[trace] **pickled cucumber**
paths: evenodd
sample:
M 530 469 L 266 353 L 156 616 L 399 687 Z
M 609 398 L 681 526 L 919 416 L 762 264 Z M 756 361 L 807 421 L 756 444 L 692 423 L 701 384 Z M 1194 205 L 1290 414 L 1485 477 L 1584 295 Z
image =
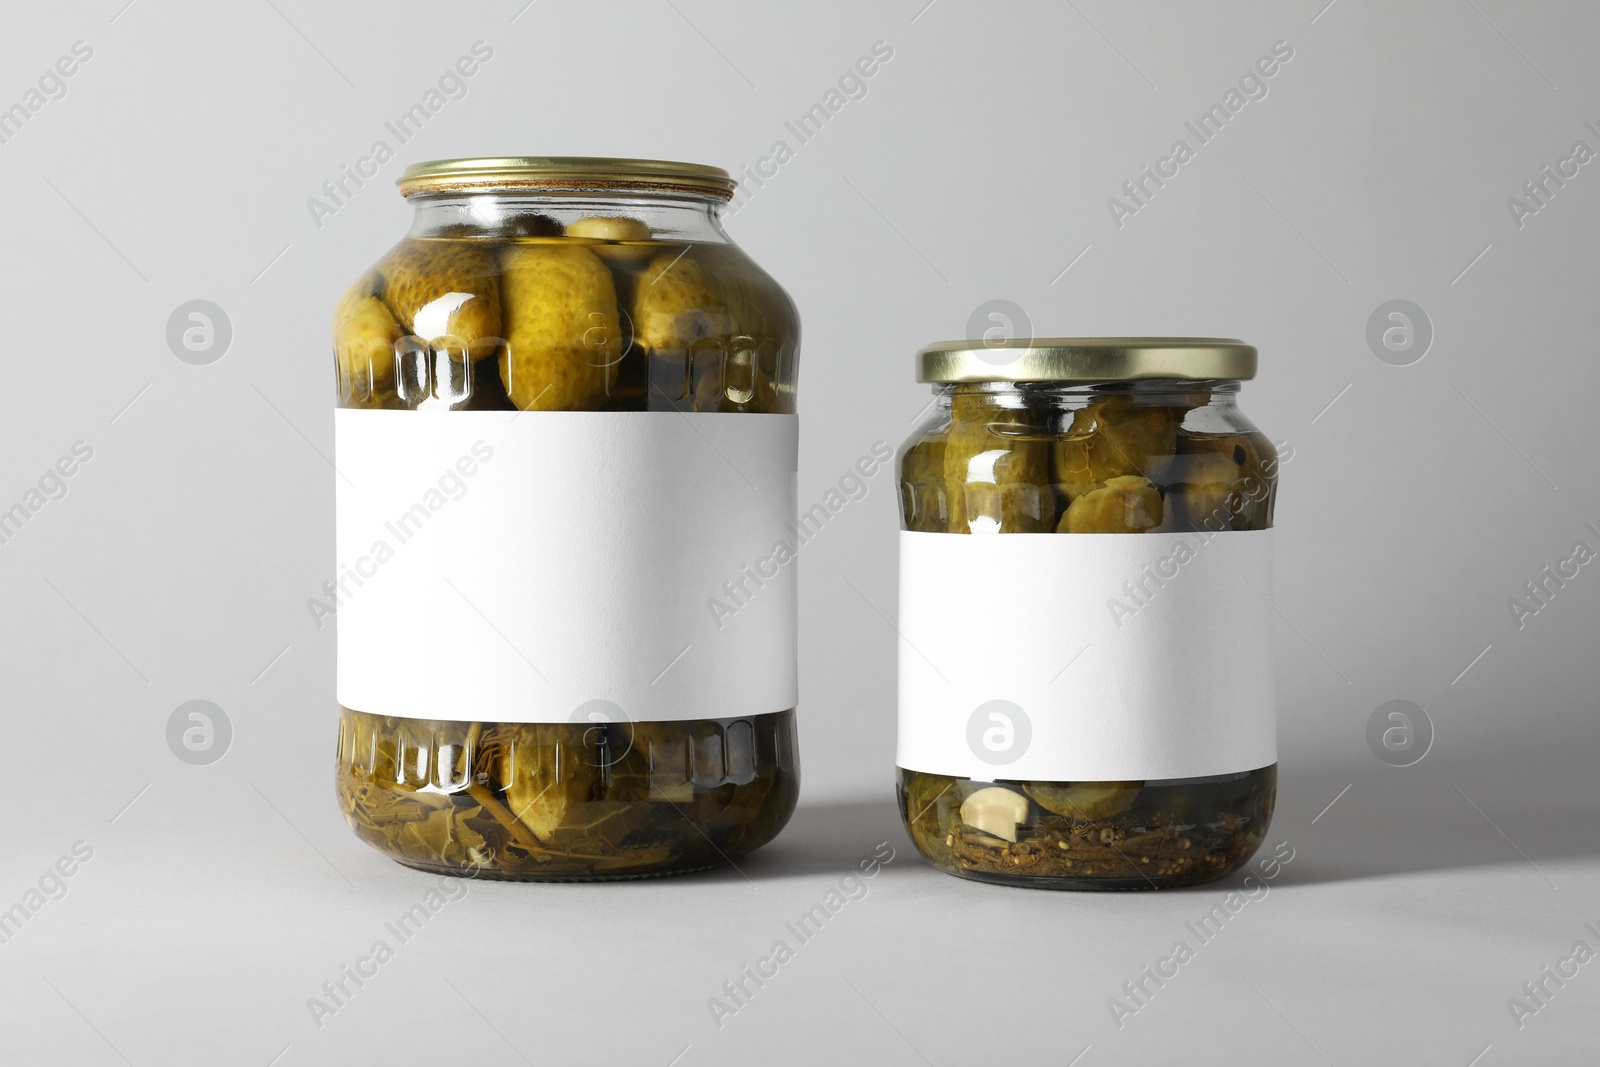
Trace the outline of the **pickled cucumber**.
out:
M 1260 433 L 1232 434 L 1201 434 L 1185 432 L 1178 437 L 1177 454 L 1170 460 L 1169 477 L 1171 491 L 1176 500 L 1179 519 L 1187 530 L 1259 530 L 1271 527 L 1276 465 L 1276 448 Z
M 905 451 L 901 458 L 901 500 L 904 528 L 909 531 L 943 533 L 949 531 L 949 515 L 947 485 L 944 470 L 947 443 L 943 433 L 927 436 Z
M 631 242 L 644 242 L 649 240 L 651 233 L 649 226 L 638 220 L 621 216 L 592 216 L 573 221 L 565 227 L 565 235 L 569 237 L 610 242 L 626 241 Z
M 500 724 L 480 736 L 489 775 L 503 785 L 504 800 L 511 815 L 540 842 L 548 842 L 554 831 L 563 825 L 571 807 L 583 801 L 572 789 L 559 787 L 576 779 L 585 772 L 585 746 L 571 742 L 560 725 L 540 724 Z
M 1152 458 L 1172 456 L 1181 415 L 1169 406 L 1148 403 L 1127 393 L 1095 398 L 1074 414 L 1067 432 L 1056 440 L 1052 449 L 1054 481 L 1067 503 L 1117 477 L 1146 474 Z
M 790 355 L 778 340 L 797 328 L 789 301 L 768 276 L 732 270 L 712 257 L 707 257 L 707 266 L 712 270 L 728 304 L 732 332 L 726 343 L 723 371 L 716 410 L 726 412 L 794 412 L 794 385 L 791 368 L 785 364 Z
M 952 398 L 951 421 L 944 449 L 944 472 L 950 533 L 1049 532 L 1055 523 L 1055 500 L 1049 478 L 1049 447 L 1037 422 L 1022 412 L 999 407 L 985 394 L 958 394 Z
M 508 218 L 504 224 L 503 231 L 506 236 L 517 237 L 557 237 L 563 234 L 563 226 L 549 215 L 536 212 L 519 212 Z
M 1161 494 L 1154 484 L 1144 477 L 1130 475 L 1110 478 L 1101 487 L 1081 494 L 1069 505 L 1058 526 L 1058 532 L 1073 533 L 1138 533 L 1153 530 L 1162 525 L 1164 514 L 1164 504 Z
M 717 410 L 723 391 L 723 363 L 734 323 L 723 289 L 689 249 L 677 254 L 662 251 L 651 260 L 635 282 L 633 317 L 635 338 L 649 356 L 649 374 L 653 392 L 672 405 L 694 410 Z
M 573 221 L 564 228 L 567 237 L 596 242 L 592 247 L 596 254 L 609 263 L 636 268 L 647 264 L 658 249 L 650 243 L 651 232 L 649 226 L 636 219 L 620 216 L 592 216 Z
M 611 271 L 586 247 L 555 242 L 516 242 L 506 248 L 501 257 L 503 299 L 507 329 L 500 369 L 510 399 L 520 410 L 591 410 L 604 404 L 624 347 Z
M 1125 811 L 1133 805 L 1142 786 L 1141 782 L 1059 783 L 1034 782 L 1023 785 L 1023 791 L 1033 800 L 1048 811 L 1080 821 L 1090 821 L 1109 818 Z
M 384 281 L 383 298 L 402 329 L 439 349 L 448 349 L 454 357 L 479 361 L 495 354 L 501 345 L 502 319 L 501 294 L 493 247 L 483 240 L 431 238 L 403 240 L 377 268 Z
M 336 307 L 333 326 L 334 340 L 341 391 L 349 394 L 363 406 L 382 407 L 395 395 L 395 344 L 405 334 L 380 296 L 383 279 L 375 272 L 371 272 L 348 291 Z

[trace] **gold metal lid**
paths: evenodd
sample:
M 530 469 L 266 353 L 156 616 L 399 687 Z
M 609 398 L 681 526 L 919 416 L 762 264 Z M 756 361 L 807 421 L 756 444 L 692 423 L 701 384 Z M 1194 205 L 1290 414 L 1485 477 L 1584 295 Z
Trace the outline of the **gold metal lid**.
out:
M 1109 337 L 1105 338 L 1031 338 L 987 341 L 983 339 L 939 342 L 922 349 L 917 356 L 917 381 L 932 383 L 1025 382 L 1087 383 L 1147 379 L 1205 380 L 1254 378 L 1257 364 L 1257 349 L 1236 339 L 1184 337 Z
M 591 157 L 487 157 L 437 160 L 410 165 L 396 182 L 403 194 L 531 189 L 603 192 L 619 195 L 629 192 L 692 194 L 730 200 L 736 183 L 723 168 L 672 161 Z

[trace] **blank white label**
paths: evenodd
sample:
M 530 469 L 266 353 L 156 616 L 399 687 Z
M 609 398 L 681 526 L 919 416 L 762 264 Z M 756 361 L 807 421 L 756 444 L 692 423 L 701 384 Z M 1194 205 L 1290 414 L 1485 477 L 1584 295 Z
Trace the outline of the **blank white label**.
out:
M 784 711 L 797 703 L 794 525 L 797 424 L 795 415 L 652 412 L 429 412 L 336 410 L 337 545 L 339 573 L 337 696 L 343 706 L 373 714 L 472 721 L 564 722 L 623 716 L 636 721 L 724 718 Z
M 1275 700 L 1272 655 L 1272 530 L 1210 534 L 1071 534 L 962 535 L 901 532 L 898 765 L 906 769 L 985 780 L 1114 781 L 1180 778 L 1250 771 L 1276 762 Z

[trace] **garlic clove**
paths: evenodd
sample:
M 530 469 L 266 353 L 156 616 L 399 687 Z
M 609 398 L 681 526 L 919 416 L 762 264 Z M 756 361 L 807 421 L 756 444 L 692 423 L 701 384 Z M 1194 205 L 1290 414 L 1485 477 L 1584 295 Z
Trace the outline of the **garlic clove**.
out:
M 1025 797 L 1006 788 L 992 786 L 978 790 L 967 797 L 960 806 L 960 815 L 963 822 L 983 832 L 1010 842 L 1017 842 L 1017 826 L 1027 819 L 1028 803 Z

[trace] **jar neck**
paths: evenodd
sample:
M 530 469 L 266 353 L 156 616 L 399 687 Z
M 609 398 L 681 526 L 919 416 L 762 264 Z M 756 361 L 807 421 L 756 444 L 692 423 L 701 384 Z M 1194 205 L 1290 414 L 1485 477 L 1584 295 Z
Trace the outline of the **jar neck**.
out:
M 409 198 L 415 213 L 409 234 L 412 238 L 439 236 L 473 236 L 494 237 L 559 235 L 564 227 L 578 219 L 619 216 L 635 219 L 650 227 L 652 239 L 711 244 L 732 244 L 720 223 L 723 200 L 701 196 L 611 195 L 566 191 L 505 190 L 450 194 L 416 195 Z
M 1112 395 L 1128 395 L 1144 405 L 1192 405 L 1197 394 L 1207 396 L 1210 407 L 1235 406 L 1241 383 L 1240 379 L 1194 380 L 1160 379 L 1142 379 L 1099 383 L 1018 382 L 995 381 L 933 385 L 934 392 L 947 404 L 956 396 L 982 397 L 999 407 L 1024 407 L 1044 404 L 1066 407 L 1080 407 L 1094 399 Z

